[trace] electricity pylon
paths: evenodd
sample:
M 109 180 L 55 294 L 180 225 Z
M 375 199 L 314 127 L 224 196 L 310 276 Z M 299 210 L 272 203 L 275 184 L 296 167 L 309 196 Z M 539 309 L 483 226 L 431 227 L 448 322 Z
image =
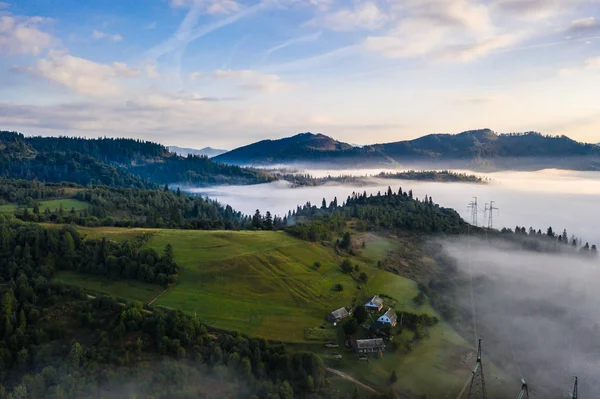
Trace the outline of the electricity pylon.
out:
M 471 201 L 468 205 L 468 207 L 471 211 L 471 224 L 476 227 L 478 226 L 478 210 L 479 210 L 478 206 L 477 197 L 474 197 L 473 201 Z
M 517 395 L 517 399 L 529 399 L 529 390 L 527 384 L 523 378 L 521 380 L 522 386 L 521 390 L 518 396 Z
M 482 355 L 481 339 L 479 339 L 478 344 L 477 358 L 476 363 L 472 371 L 472 377 L 470 386 L 469 390 L 468 399 L 487 399 L 486 386 L 485 384 L 484 373 L 481 353 Z
M 489 205 L 486 202 L 484 211 L 486 214 L 489 210 L 488 217 L 488 229 L 492 229 L 493 227 L 493 211 L 495 210 L 499 210 L 499 208 L 495 207 L 494 204 L 495 201 L 490 201 Z
M 576 375 L 574 378 L 574 385 L 573 390 L 571 394 L 571 398 L 576 399 L 577 399 L 578 395 L 578 378 Z

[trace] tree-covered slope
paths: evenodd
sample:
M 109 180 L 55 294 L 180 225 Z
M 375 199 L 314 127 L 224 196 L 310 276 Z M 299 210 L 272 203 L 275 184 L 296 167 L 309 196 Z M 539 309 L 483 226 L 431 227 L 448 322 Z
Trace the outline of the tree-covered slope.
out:
M 227 184 L 249 184 L 275 180 L 273 176 L 260 172 L 229 165 L 215 163 L 204 156 L 192 156 L 182 157 L 168 151 L 165 146 L 147 141 L 119 138 L 120 139 L 106 138 L 90 139 L 71 137 L 35 137 L 13 132 L 0 131 L 0 175 L 11 178 L 36 179 L 49 182 L 69 181 L 84 185 L 99 184 L 120 187 L 154 187 L 154 184 L 178 183 L 200 185 Z
M 215 161 L 244 165 L 264 165 L 281 163 L 302 162 L 346 162 L 351 160 L 360 161 L 382 162 L 386 159 L 378 152 L 370 148 L 359 148 L 346 143 L 340 142 L 322 134 L 302 133 L 294 136 L 277 140 L 265 140 L 235 149 L 213 158 Z
M 343 168 L 358 165 L 406 164 L 437 165 L 444 167 L 483 167 L 503 169 L 536 168 L 557 168 L 591 170 L 600 169 L 600 147 L 590 144 L 581 143 L 564 136 L 549 136 L 534 132 L 503 134 L 498 134 L 489 129 L 482 129 L 453 134 L 431 134 L 412 140 L 370 145 L 358 148 L 323 135 L 306 133 L 278 140 L 266 140 L 233 150 L 214 158 L 220 161 L 239 165 L 260 164 L 319 163 L 336 164 Z

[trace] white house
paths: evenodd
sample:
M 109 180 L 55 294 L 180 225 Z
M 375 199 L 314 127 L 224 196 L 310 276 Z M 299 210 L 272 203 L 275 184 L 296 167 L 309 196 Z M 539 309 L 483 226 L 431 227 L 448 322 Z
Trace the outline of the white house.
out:
M 396 325 L 397 321 L 397 315 L 395 311 L 391 308 L 389 308 L 383 315 L 379 317 L 377 321 L 383 324 L 388 324 L 392 326 L 392 327 Z

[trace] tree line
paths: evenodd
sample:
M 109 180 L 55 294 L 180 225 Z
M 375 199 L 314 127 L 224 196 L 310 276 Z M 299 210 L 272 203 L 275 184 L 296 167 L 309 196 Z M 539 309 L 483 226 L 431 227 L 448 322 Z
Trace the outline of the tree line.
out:
M 200 185 L 229 184 L 252 184 L 277 180 L 274 175 L 257 170 L 213 162 L 208 157 L 191 155 L 182 157 L 170 152 L 163 145 L 142 140 L 105 138 L 91 139 L 72 137 L 31 137 L 15 132 L 0 131 L 0 176 L 49 182 L 73 182 L 84 185 L 97 184 L 119 187 L 154 188 L 156 184 L 185 183 Z
M 414 197 L 411 189 L 407 192 L 400 189 L 395 193 L 389 186 L 387 192 L 367 195 L 366 191 L 362 193 L 353 193 L 341 206 L 336 198 L 328 204 L 324 198 L 320 208 L 309 203 L 288 214 L 285 221 L 292 221 L 293 225 L 286 229 L 290 234 L 309 241 L 328 240 L 336 233 L 343 231 L 346 227 L 347 222 L 351 220 L 355 222 L 356 229 L 360 231 L 376 231 L 384 229 L 399 229 L 428 234 L 435 233 L 447 233 L 454 234 L 466 232 L 467 225 L 455 210 L 441 207 L 433 202 L 432 198 L 427 196 L 422 200 Z
M 7 215 L 0 214 L 0 277 L 9 285 L 13 285 L 18 294 L 28 297 L 33 296 L 33 291 L 25 279 L 23 284 L 15 283 L 21 278 L 23 270 L 31 271 L 40 284 L 46 284 L 54 275 L 57 270 L 72 270 L 82 273 L 98 275 L 117 280 L 128 279 L 166 286 L 175 282 L 179 273 L 179 267 L 174 261 L 172 246 L 167 245 L 162 254 L 142 246 L 144 240 L 131 240 L 120 243 L 109 241 L 105 239 L 97 240 L 86 239 L 74 228 L 67 226 L 60 229 L 48 229 L 36 224 L 24 223 Z

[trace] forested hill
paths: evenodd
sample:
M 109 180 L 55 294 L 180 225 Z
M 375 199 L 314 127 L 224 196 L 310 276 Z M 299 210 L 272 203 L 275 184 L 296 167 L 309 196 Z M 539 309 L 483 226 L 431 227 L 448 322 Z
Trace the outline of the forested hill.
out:
M 322 134 L 302 133 L 294 136 L 277 140 L 265 140 L 229 151 L 213 158 L 213 160 L 238 165 L 262 165 L 298 162 L 328 162 L 333 163 L 362 162 L 381 163 L 386 162 L 386 158 L 379 152 L 371 148 L 359 148 L 346 143 L 340 142 Z
M 165 146 L 152 142 L 121 138 L 104 138 L 92 139 L 68 137 L 32 137 L 13 132 L 0 131 L 0 176 L 12 178 L 33 179 L 49 182 L 67 181 L 85 185 L 98 184 L 116 187 L 147 187 L 154 188 L 156 184 L 178 183 L 200 185 L 229 184 L 248 184 L 271 181 L 276 178 L 266 173 L 214 162 L 204 156 L 192 156 L 182 157 L 170 152 Z
M 375 166 L 398 163 L 404 165 L 417 164 L 426 167 L 467 167 L 475 169 L 528 169 L 557 168 L 581 170 L 600 170 L 600 147 L 575 141 L 565 136 L 548 136 L 535 132 L 499 134 L 489 129 L 482 129 L 453 134 L 432 134 L 413 140 L 370 145 L 359 148 L 335 140 L 321 134 L 306 133 L 279 140 L 267 140 L 236 149 L 213 159 L 239 165 L 297 163 L 323 163 L 345 167 L 357 164 Z

